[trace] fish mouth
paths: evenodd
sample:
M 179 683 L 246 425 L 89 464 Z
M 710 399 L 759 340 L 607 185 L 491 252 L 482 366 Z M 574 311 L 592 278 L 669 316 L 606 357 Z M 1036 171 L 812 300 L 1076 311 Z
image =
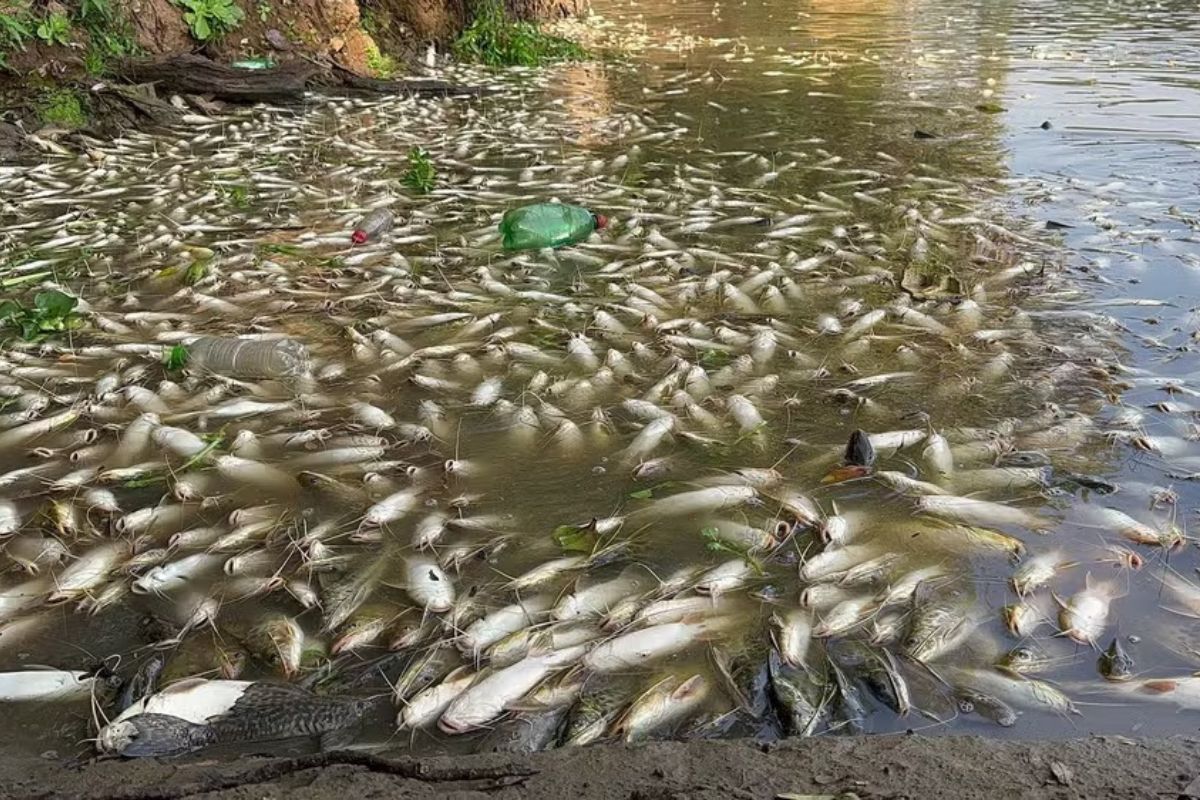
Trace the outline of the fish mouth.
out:
M 465 733 L 471 730 L 473 726 L 463 723 L 458 723 L 448 720 L 444 716 L 438 720 L 438 728 L 448 734 L 460 734 Z

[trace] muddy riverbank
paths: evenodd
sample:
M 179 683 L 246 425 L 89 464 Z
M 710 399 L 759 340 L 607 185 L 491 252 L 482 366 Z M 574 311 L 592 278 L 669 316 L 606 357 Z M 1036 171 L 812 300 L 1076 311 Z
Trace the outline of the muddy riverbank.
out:
M 878 737 L 826 737 L 761 745 L 748 741 L 659 743 L 637 747 L 605 746 L 524 756 L 497 754 L 416 759 L 373 759 L 360 752 L 284 759 L 247 758 L 227 763 L 204 760 L 185 762 L 104 762 L 66 769 L 57 758 L 5 761 L 0 780 L 0 796 L 16 799 L 85 798 L 290 798 L 300 800 L 347 797 L 582 798 L 657 800 L 671 798 L 771 798 L 783 795 L 834 797 L 850 792 L 861 798 L 959 798 L 1040 797 L 1171 798 L 1200 796 L 1200 738 L 1136 739 L 1105 737 L 1059 741 L 999 741 L 974 737 L 930 737 L 899 735 Z

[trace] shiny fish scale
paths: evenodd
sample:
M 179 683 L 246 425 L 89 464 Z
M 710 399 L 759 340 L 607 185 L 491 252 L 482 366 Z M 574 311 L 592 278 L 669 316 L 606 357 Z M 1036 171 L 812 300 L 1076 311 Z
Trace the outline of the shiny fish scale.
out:
M 523 577 L 551 597 L 588 596 L 634 562 L 653 580 L 599 611 L 611 643 L 637 642 L 635 685 L 572 716 L 591 738 L 616 733 L 619 713 L 653 687 L 712 672 L 704 648 L 760 655 L 770 631 L 762 601 L 793 612 L 808 588 L 815 630 L 865 641 L 873 627 L 833 625 L 847 608 L 865 624 L 899 612 L 897 654 L 990 669 L 985 644 L 1004 635 L 995 611 L 1012 597 L 965 595 L 962 608 L 939 601 L 942 578 L 1001 588 L 1012 576 L 1013 543 L 1044 554 L 1039 535 L 986 505 L 972 505 L 969 520 L 916 512 L 922 493 L 959 491 L 1047 519 L 1049 528 L 1154 553 L 1157 533 L 1170 546 L 1166 513 L 1119 500 L 1123 520 L 1069 500 L 1043 503 L 1041 478 L 1020 482 L 998 468 L 1008 450 L 1043 452 L 1068 487 L 1102 472 L 1108 443 L 1163 457 L 1188 474 L 1200 472 L 1186 425 L 1141 432 L 1140 419 L 1188 412 L 1163 404 L 1135 420 L 1100 401 L 1124 383 L 1161 396 L 1164 384 L 1122 366 L 1111 312 L 1077 308 L 1086 299 L 1067 278 L 1035 268 L 1053 248 L 1038 232 L 973 196 L 974 175 L 960 180 L 920 154 L 859 152 L 819 138 L 777 153 L 769 129 L 730 150 L 696 140 L 692 123 L 623 105 L 584 120 L 556 98 L 553 78 L 539 73 L 520 107 L 510 82 L 464 72 L 463 78 L 495 82 L 504 111 L 470 100 L 308 98 L 307 112 L 242 108 L 184 130 L 97 143 L 92 160 L 58 156 L 19 179 L 3 172 L 5 212 L 39 219 L 0 232 L 4 248 L 23 248 L 15 272 L 77 289 L 93 325 L 67 342 L 11 346 L 0 357 L 4 391 L 1 535 L 53 534 L 71 556 L 0 580 L 0 618 L 28 626 L 51 657 L 49 599 L 88 608 L 110 624 L 120 604 L 162 615 L 186 641 L 228 641 L 202 668 L 236 669 L 249 632 L 280 613 L 298 616 L 303 642 L 298 680 L 314 677 L 339 640 L 365 626 L 388 626 L 364 652 L 403 642 L 383 673 L 423 688 L 458 665 L 485 673 L 503 640 L 477 652 L 463 636 L 474 622 L 529 596 Z M 229 380 L 210 374 L 163 375 L 162 352 L 192 334 L 289 334 L 314 353 L 313 375 L 295 383 Z M 620 224 L 569 251 L 499 254 L 495 226 L 503 210 L 531 197 L 585 201 Z M 811 521 L 836 512 L 855 516 L 855 560 L 804 585 L 795 566 L 821 549 Z M 808 732 L 856 724 L 816 677 L 790 673 L 775 702 L 831 705 L 782 710 Z M 880 469 L 895 477 L 824 484 L 855 427 L 879 436 Z M 440 185 L 424 199 L 396 190 L 397 157 L 409 143 L 427 147 L 439 169 Z M 735 523 L 786 543 L 762 542 L 750 565 L 701 532 Z M 348 230 L 364 212 L 388 206 L 399 222 L 382 243 L 349 249 Z M 953 262 L 956 281 L 914 283 L 899 265 Z M 669 91 L 702 92 L 712 74 L 671 77 Z M 160 586 L 146 575 L 174 566 L 180 580 L 125 598 L 126 588 Z M 823 675 L 825 642 L 805 646 L 804 664 Z M 580 535 L 586 551 L 564 553 L 551 531 Z M 1066 570 L 1050 587 L 1069 597 L 1083 577 Z M 958 613 L 979 613 L 980 629 L 958 637 Z M 1198 602 L 1188 582 L 1171 589 L 1185 611 Z M 107 564 L 112 537 L 129 547 L 125 564 Z M 444 604 L 410 575 L 454 589 Z M 809 55 L 770 54 L 774 66 L 807 65 Z M 902 729 L 899 717 L 872 715 L 871 730 Z M 770 466 L 780 477 L 752 483 L 743 476 Z M 834 55 L 817 65 L 835 74 L 850 67 Z M 905 647 L 907 631 L 939 647 Z M 640 608 L 654 607 L 654 626 L 635 621 Z M 715 692 L 702 713 L 728 712 Z M 199 441 L 216 449 L 192 464 Z M 969 673 L 966 688 L 996 683 Z M 1018 698 L 1046 691 L 1016 683 Z M 562 145 L 582 134 L 594 149 Z M 1172 380 L 1173 403 L 1191 387 Z M 333 673 L 357 667 L 335 656 Z

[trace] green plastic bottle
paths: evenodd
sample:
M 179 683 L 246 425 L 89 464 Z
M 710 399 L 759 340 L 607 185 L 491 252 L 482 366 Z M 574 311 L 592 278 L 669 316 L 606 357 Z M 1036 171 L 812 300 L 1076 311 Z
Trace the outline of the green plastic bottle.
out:
M 595 230 L 603 229 L 609 223 L 606 217 L 579 206 L 553 203 L 539 203 L 510 210 L 506 212 L 500 224 L 500 230 L 503 236 L 503 245 L 506 250 L 517 250 L 555 248 L 573 244 L 586 239 Z

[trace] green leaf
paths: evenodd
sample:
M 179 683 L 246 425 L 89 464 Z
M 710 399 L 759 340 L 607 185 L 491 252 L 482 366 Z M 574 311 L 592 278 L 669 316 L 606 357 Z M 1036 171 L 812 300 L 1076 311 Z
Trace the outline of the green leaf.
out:
M 166 482 L 166 475 L 150 473 L 144 476 L 130 479 L 126 481 L 122 484 L 123 488 L 142 488 Z
M 221 445 L 224 440 L 224 434 L 220 433 L 213 438 L 205 437 L 206 447 L 187 460 L 178 470 L 180 473 L 185 472 L 200 463 L 206 461 L 213 451 L 214 451 Z
M 575 525 L 562 525 L 555 528 L 553 535 L 556 542 L 563 550 L 570 551 L 591 552 L 594 548 L 596 541 L 596 537 L 593 530 Z
M 196 38 L 202 41 L 206 40 L 211 37 L 212 31 L 206 16 L 202 14 L 192 14 L 194 21 L 192 25 Z
M 177 371 L 183 369 L 187 362 L 189 357 L 189 353 L 184 345 L 178 344 L 169 349 L 164 359 L 164 367 L 169 371 Z
M 0 301 L 0 322 L 6 322 L 19 316 L 22 312 L 22 308 L 19 303 L 10 299 Z
M 34 298 L 34 307 L 44 315 L 57 318 L 64 318 L 78 305 L 78 299 L 56 290 L 46 290 L 36 294 Z
M 630 493 L 630 497 L 634 499 L 650 499 L 653 495 L 653 490 L 648 488 Z
M 194 261 L 187 269 L 182 280 L 185 284 L 190 286 L 194 285 L 208 275 L 208 261 Z
M 20 322 L 21 331 L 20 335 L 23 340 L 29 342 L 36 341 L 42 337 L 39 321 L 34 318 L 27 317 Z

